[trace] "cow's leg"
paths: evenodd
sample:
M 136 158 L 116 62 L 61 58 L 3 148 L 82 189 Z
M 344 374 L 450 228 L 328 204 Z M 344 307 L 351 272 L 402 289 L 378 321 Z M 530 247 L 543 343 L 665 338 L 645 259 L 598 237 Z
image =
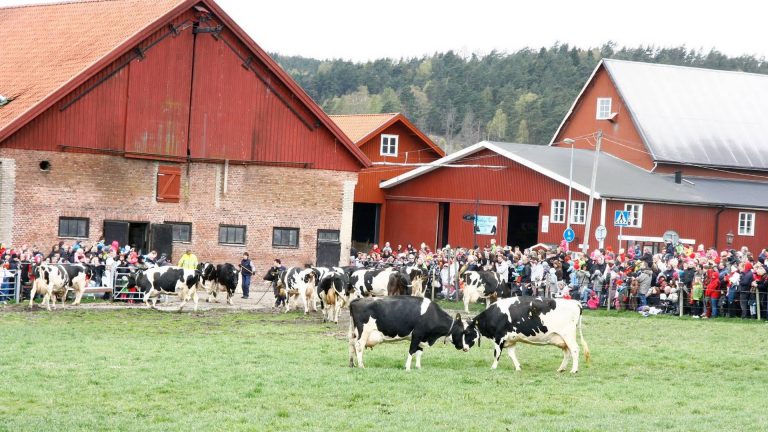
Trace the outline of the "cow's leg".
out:
M 558 367 L 558 372 L 564 372 L 568 364 L 570 357 L 570 352 L 568 348 L 564 346 L 561 348 L 563 352 L 563 359 L 561 364 L 559 368 Z
M 308 302 L 307 295 L 306 296 L 308 290 L 305 288 L 303 292 L 300 291 L 299 296 L 301 297 L 305 315 L 308 314 L 309 310 L 309 306 Z
M 233 305 L 234 290 L 229 290 L 229 288 L 227 288 L 227 296 L 228 294 L 227 300 L 227 304 L 229 305 Z
M 424 351 L 420 349 L 420 350 L 416 352 L 416 362 L 415 366 L 417 369 L 421 369 L 421 359 L 423 352 Z
M 338 324 L 340 311 L 341 309 L 341 304 L 338 300 L 337 302 L 334 306 L 334 311 L 333 322 L 337 324 Z
M 465 291 L 463 296 L 464 310 L 465 314 L 469 314 L 469 309 L 470 297 L 466 291 L 467 289 L 465 286 Z
M 78 283 L 74 284 L 75 298 L 73 305 L 79 305 L 80 303 L 85 290 L 85 281 Z
M 565 342 L 569 351 L 572 360 L 572 364 L 571 373 L 577 373 L 579 368 L 579 346 L 576 339 L 575 334 L 565 337 L 561 336 Z
M 349 353 L 349 367 L 355 367 L 354 360 L 356 354 L 356 342 L 355 329 L 353 320 L 350 320 L 349 330 L 348 331 Z
M 500 340 L 495 340 L 494 343 L 494 361 L 491 367 L 492 369 L 496 369 L 498 367 L 498 363 L 504 346 L 504 340 L 502 339 Z
M 32 309 L 34 304 L 34 298 L 37 290 L 36 285 L 37 285 L 37 281 L 36 280 L 34 284 L 33 282 L 30 292 L 30 297 L 29 308 Z
M 508 347 L 508 354 L 514 365 L 516 371 L 520 371 L 521 367 L 518 359 L 516 353 L 516 344 L 513 344 Z
M 180 297 L 181 303 L 177 312 L 181 312 L 184 306 L 185 306 L 188 301 L 190 297 L 190 292 L 187 287 L 183 288 L 182 289 L 179 296 Z

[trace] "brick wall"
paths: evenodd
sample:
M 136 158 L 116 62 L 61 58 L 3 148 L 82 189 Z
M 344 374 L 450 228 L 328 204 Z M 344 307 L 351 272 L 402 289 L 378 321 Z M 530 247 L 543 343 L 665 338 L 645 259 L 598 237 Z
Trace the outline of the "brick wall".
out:
M 353 190 L 357 179 L 357 173 L 322 170 L 259 166 L 230 165 L 225 177 L 223 164 L 194 163 L 182 166 L 180 203 L 157 203 L 155 197 L 158 162 L 101 155 L 5 149 L 0 149 L 3 166 L 7 166 L 5 160 L 13 160 L 15 167 L 15 191 L 13 206 L 13 240 L 16 245 L 35 244 L 46 252 L 60 239 L 70 244 L 74 240 L 58 238 L 58 220 L 60 216 L 85 217 L 90 218 L 89 241 L 96 241 L 102 234 L 103 220 L 161 223 L 167 221 L 192 223 L 192 240 L 190 244 L 174 244 L 175 259 L 188 247 L 194 250 L 200 260 L 237 262 L 242 252 L 248 251 L 261 273 L 275 257 L 280 257 L 286 265 L 301 265 L 315 262 L 317 229 L 341 229 L 343 265 L 348 260 L 351 232 Z M 218 244 L 219 224 L 247 225 L 246 243 L 243 247 Z M 272 230 L 275 226 L 299 228 L 299 249 L 272 248 Z M 52 163 L 50 172 L 40 171 L 39 164 L 43 159 Z M 6 218 L 6 213 L 1 213 L 0 232 Z M 227 182 L 226 193 L 223 184 L 226 176 Z M 7 168 L 1 179 L 6 179 Z
M 12 159 L 7 159 L 0 158 L 0 243 L 9 244 L 13 243 L 13 220 L 15 177 L 15 161 Z

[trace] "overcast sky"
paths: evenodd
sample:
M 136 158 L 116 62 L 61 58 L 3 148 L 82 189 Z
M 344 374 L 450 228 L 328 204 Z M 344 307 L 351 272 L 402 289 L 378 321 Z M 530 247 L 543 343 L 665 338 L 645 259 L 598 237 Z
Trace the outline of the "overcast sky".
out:
M 708 51 L 715 48 L 731 56 L 747 54 L 768 58 L 768 45 L 765 41 L 766 16 L 759 2 L 740 0 L 724 2 L 657 0 L 634 1 L 614 0 L 543 1 L 539 0 L 477 0 L 473 1 L 391 0 L 385 2 L 358 0 L 291 1 L 218 0 L 219 4 L 268 52 L 319 58 L 341 58 L 361 61 L 383 57 L 416 57 L 441 51 L 453 50 L 463 54 L 487 53 L 493 50 L 512 52 L 525 47 L 550 46 L 558 42 L 580 47 L 597 47 L 610 40 L 632 47 L 640 45 L 681 46 Z M 41 1 L 19 0 L 0 0 L 0 6 Z

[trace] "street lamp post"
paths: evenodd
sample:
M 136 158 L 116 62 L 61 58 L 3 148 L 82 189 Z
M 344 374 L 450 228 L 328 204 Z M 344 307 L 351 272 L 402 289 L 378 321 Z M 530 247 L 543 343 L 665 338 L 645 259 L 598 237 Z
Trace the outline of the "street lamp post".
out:
M 571 229 L 571 213 L 572 191 L 573 163 L 574 157 L 574 148 L 575 140 L 568 138 L 564 138 L 563 142 L 571 146 L 570 166 L 569 175 L 569 182 L 568 197 L 566 213 L 567 223 L 567 227 Z

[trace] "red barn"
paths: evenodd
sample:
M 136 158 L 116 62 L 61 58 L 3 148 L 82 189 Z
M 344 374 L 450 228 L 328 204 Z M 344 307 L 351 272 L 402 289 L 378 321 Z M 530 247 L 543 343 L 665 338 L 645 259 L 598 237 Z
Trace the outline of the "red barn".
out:
M 350 246 L 353 196 L 359 170 L 371 164 L 362 152 L 297 84 L 212 0 L 114 0 L 0 8 L 0 51 L 3 56 L 0 76 L 0 242 L 36 245 L 47 252 L 53 242 L 106 239 L 143 248 L 171 249 L 194 249 L 202 259 L 232 260 L 248 249 L 262 266 L 278 256 L 293 264 L 344 262 Z
M 597 67 L 554 136 L 550 147 L 483 142 L 382 183 L 388 209 L 385 225 L 390 242 L 426 242 L 429 246 L 486 244 L 494 237 L 498 242 L 526 247 L 539 243 L 559 243 L 568 224 L 577 234 L 572 249 L 585 240 L 592 247 L 598 246 L 593 229 L 603 224 L 608 236 L 598 245 L 619 247 L 619 229 L 613 225 L 616 210 L 629 211 L 629 226 L 622 229 L 622 248 L 639 243 L 657 248 L 666 237 L 678 237 L 684 242 L 720 248 L 746 246 L 757 253 L 767 245 L 768 221 L 768 124 L 764 120 L 768 112 L 768 76 L 604 59 Z M 598 129 L 603 131 L 591 220 L 586 220 Z M 573 196 L 568 205 L 572 145 L 573 149 Z M 479 214 L 478 227 L 470 219 Z
M 399 113 L 384 113 L 386 114 L 332 115 L 332 119 L 365 154 L 375 166 L 361 170 L 355 190 L 353 232 L 353 241 L 363 243 L 376 242 L 387 239 L 389 234 L 386 230 L 387 204 L 384 193 L 379 186 L 382 181 L 395 177 L 412 169 L 414 164 L 420 164 L 432 162 L 444 156 L 445 152 L 423 133 L 403 115 Z

